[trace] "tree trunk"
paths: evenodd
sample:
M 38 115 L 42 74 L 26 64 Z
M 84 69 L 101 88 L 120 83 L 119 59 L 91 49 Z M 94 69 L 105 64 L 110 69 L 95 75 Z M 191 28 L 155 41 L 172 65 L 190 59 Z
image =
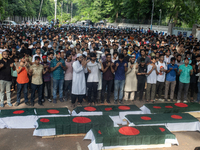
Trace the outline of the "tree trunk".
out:
M 118 12 L 117 10 L 115 21 L 116 24 L 117 22 L 118 16 Z
M 173 13 L 177 6 L 175 5 L 173 9 L 172 14 L 170 16 L 170 20 L 169 18 L 168 24 L 168 26 L 170 22 L 172 17 Z
M 178 18 L 179 11 L 178 10 L 175 17 L 174 26 L 176 26 Z

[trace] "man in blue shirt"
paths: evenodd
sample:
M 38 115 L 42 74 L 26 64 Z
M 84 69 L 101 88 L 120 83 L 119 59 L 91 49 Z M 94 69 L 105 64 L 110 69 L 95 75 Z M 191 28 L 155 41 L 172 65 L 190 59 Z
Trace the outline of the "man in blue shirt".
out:
M 166 74 L 167 73 L 166 77 L 165 88 L 165 101 L 167 101 L 168 97 L 168 93 L 169 87 L 171 84 L 170 99 L 172 103 L 173 101 L 174 96 L 174 92 L 176 85 L 176 76 L 178 69 L 178 65 L 176 64 L 175 63 L 176 58 L 174 57 L 172 57 L 171 60 L 171 64 L 168 64 L 167 66 L 167 70 Z
M 61 102 L 64 102 L 63 97 L 63 91 L 64 75 L 64 71 L 66 70 L 66 66 L 64 61 L 65 60 L 61 59 L 61 54 L 58 50 L 56 53 L 56 58 L 55 58 L 52 60 L 50 65 L 52 74 L 53 76 L 53 103 L 57 103 L 57 99 L 56 101 L 57 95 L 56 96 L 57 90 L 58 87 L 59 89 L 59 97 Z
M 115 72 L 114 87 L 114 103 L 117 104 L 118 96 L 118 90 L 119 92 L 119 103 L 123 104 L 122 103 L 123 93 L 125 81 L 125 73 L 127 72 L 128 68 L 128 61 L 127 63 L 124 59 L 124 54 L 120 53 L 122 54 L 119 54 L 119 60 L 115 61 Z

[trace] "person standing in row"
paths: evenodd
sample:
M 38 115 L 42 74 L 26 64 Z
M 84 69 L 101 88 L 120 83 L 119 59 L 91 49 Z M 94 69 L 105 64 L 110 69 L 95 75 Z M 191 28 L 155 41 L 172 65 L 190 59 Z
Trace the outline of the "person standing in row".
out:
M 119 60 L 115 61 L 115 73 L 114 88 L 114 103 L 117 104 L 118 102 L 118 97 L 119 99 L 119 103 L 123 104 L 121 103 L 123 103 L 122 98 L 123 100 L 123 95 L 125 80 L 125 73 L 127 72 L 128 68 L 128 64 L 124 59 L 124 54 L 120 53 L 122 54 L 119 54 Z M 118 91 L 119 93 L 119 98 L 118 95 Z
M 8 52 L 6 51 L 5 50 L 2 54 L 2 59 L 0 61 L 0 101 L 1 99 L 0 107 L 4 107 L 4 93 L 6 88 L 6 90 L 7 102 L 8 106 L 12 107 L 11 100 L 11 91 L 10 93 L 12 81 L 11 71 L 11 67 L 14 71 L 15 69 L 15 65 L 14 67 L 13 61 L 8 59 Z
M 137 78 L 138 66 L 135 62 L 135 55 L 131 55 L 133 56 L 130 56 L 130 62 L 128 64 L 129 68 L 128 66 L 128 71 L 126 73 L 126 77 L 124 91 L 124 100 L 127 101 L 129 96 L 129 92 L 130 94 L 130 100 L 133 101 L 135 96 L 135 92 L 137 91 Z
M 87 66 L 86 68 L 87 62 L 86 60 L 83 60 L 83 58 L 82 54 L 78 53 L 77 56 L 77 61 L 74 62 L 72 66 L 73 67 L 73 71 L 72 88 L 71 96 L 72 102 L 72 107 L 75 107 L 76 98 L 78 98 L 78 105 L 81 105 L 84 97 L 86 93 L 86 85 L 85 74 L 87 71 Z
M 56 101 L 57 95 L 57 90 L 59 87 L 59 98 L 61 102 L 64 102 L 63 97 L 63 92 L 64 76 L 64 71 L 66 70 L 66 66 L 64 61 L 65 60 L 61 59 L 61 54 L 58 50 L 56 53 L 56 58 L 54 58 L 51 62 L 51 66 L 50 64 L 51 70 L 51 71 L 53 74 L 53 103 L 57 103 L 57 99 Z

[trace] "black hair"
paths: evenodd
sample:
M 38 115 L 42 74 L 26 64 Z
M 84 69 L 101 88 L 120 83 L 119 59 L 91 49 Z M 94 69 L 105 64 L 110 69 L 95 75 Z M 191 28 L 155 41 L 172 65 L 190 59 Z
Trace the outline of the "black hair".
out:
M 175 61 L 176 59 L 177 58 L 173 57 L 172 56 L 171 61 Z
M 119 54 L 119 59 L 123 59 L 124 58 L 124 54 L 122 53 Z
M 113 55 L 117 54 L 117 56 L 120 54 L 116 51 L 113 53 Z
M 110 52 L 109 54 L 106 54 L 106 58 L 108 56 L 111 56 Z
M 156 59 L 156 58 L 157 57 L 153 56 L 152 55 L 151 60 Z

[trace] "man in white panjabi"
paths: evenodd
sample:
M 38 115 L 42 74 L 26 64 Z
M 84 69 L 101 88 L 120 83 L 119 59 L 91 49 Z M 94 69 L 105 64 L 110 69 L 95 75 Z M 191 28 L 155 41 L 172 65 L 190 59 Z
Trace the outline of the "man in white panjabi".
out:
M 85 60 L 83 60 L 83 58 L 82 54 L 78 53 L 77 56 L 77 60 L 72 64 L 73 70 L 72 88 L 71 98 L 72 100 L 72 105 L 74 108 L 77 97 L 78 99 L 78 105 L 81 105 L 85 94 L 86 94 L 86 88 L 85 73 L 87 73 L 87 69 L 86 64 L 87 66 L 87 61 Z
M 125 75 L 126 75 L 125 83 L 124 92 L 124 100 L 128 100 L 129 95 L 130 93 L 130 100 L 134 101 L 132 100 L 134 100 L 135 92 L 136 90 L 137 92 L 137 75 L 136 75 L 138 71 L 138 65 L 139 64 L 135 63 L 135 55 L 132 55 L 130 59 L 130 62 L 128 64 L 129 68 L 128 66 L 128 70 Z

